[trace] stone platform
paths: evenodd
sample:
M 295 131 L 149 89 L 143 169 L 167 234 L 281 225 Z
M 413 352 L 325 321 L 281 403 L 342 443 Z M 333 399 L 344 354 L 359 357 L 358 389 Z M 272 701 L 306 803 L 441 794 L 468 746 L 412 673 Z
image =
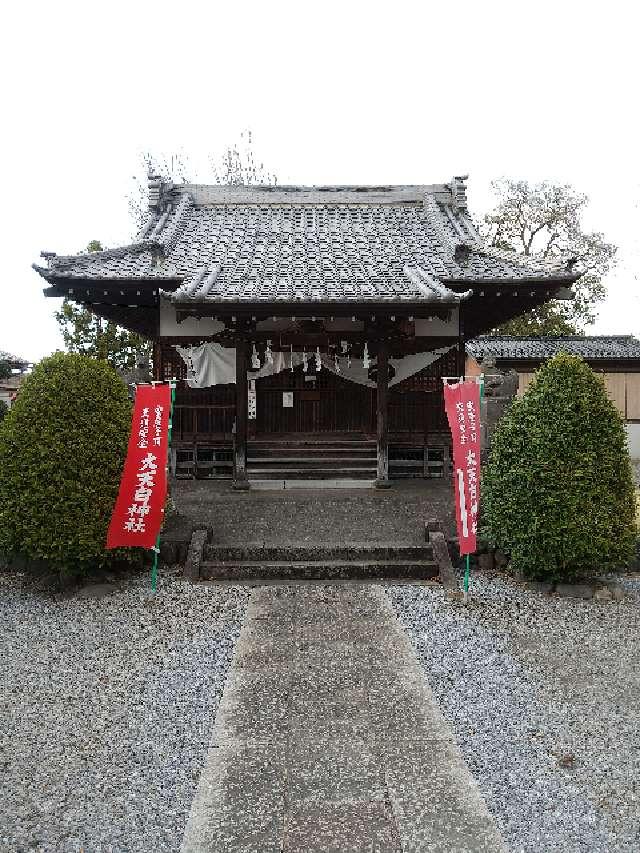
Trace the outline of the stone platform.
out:
M 451 482 L 447 479 L 396 481 L 391 489 L 378 491 L 371 489 L 312 490 L 308 489 L 236 492 L 232 489 L 230 480 L 172 480 L 171 494 L 181 516 L 191 524 L 205 524 L 212 529 L 211 542 L 216 545 L 243 545 L 247 542 L 278 546 L 291 543 L 319 545 L 341 545 L 354 543 L 418 545 L 424 543 L 424 523 L 429 518 L 438 518 L 443 524 L 446 533 L 453 537 L 455 529 Z
M 424 678 L 412 647 L 398 623 L 382 587 L 295 586 L 258 588 L 254 591 L 215 724 L 211 746 L 191 810 L 182 845 L 182 853 L 426 853 L 505 853 L 503 841 Z

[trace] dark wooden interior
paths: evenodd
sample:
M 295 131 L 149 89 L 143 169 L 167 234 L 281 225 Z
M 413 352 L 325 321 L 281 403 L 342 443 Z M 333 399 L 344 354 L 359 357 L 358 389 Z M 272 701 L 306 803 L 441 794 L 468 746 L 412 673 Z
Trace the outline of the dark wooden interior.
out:
M 292 371 L 287 370 L 256 380 L 256 420 L 249 420 L 249 438 L 285 439 L 301 435 L 326 437 L 351 435 L 374 439 L 376 435 L 376 388 L 363 386 L 340 377 L 325 369 L 316 374 L 312 367 L 305 373 L 300 365 Z M 443 402 L 442 375 L 456 375 L 460 372 L 458 348 L 454 348 L 420 372 L 389 388 L 388 401 L 389 439 L 423 447 L 433 436 L 440 436 L 448 431 Z M 235 385 L 222 385 L 204 389 L 189 388 L 186 382 L 186 365 L 173 347 L 165 344 L 159 350 L 160 365 L 158 372 L 163 379 L 177 378 L 173 436 L 175 441 L 228 441 L 232 440 L 236 402 Z M 283 392 L 293 392 L 293 408 L 283 408 Z

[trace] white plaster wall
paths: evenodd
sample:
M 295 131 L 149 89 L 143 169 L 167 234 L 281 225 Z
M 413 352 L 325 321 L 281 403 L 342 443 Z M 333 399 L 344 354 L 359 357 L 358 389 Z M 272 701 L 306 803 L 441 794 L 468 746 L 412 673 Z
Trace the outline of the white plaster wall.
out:
M 627 422 L 626 427 L 627 432 L 630 455 L 633 460 L 640 460 L 640 422 Z
M 459 309 L 456 308 L 451 310 L 451 317 L 450 321 L 446 322 L 438 318 L 428 319 L 415 319 L 415 332 L 416 336 L 457 336 L 459 333 Z
M 174 306 L 166 300 L 161 299 L 160 304 L 160 336 L 192 336 L 197 339 L 217 333 L 224 329 L 225 324 L 219 321 L 216 321 L 211 318 L 204 318 L 200 319 L 192 318 L 185 319 L 182 323 L 177 323 L 176 318 L 176 312 Z
M 167 300 L 161 298 L 160 305 L 160 336 L 191 336 L 198 338 L 218 333 L 224 329 L 224 323 L 208 318 L 197 319 L 189 318 L 178 324 L 176 320 L 176 312 L 174 306 Z M 459 309 L 452 309 L 450 321 L 446 322 L 438 318 L 415 320 L 415 333 L 417 337 L 446 336 L 457 336 L 459 332 Z M 365 324 L 361 321 L 352 322 L 351 318 L 335 318 L 325 324 L 327 331 L 339 332 L 344 331 L 362 331 Z M 262 331 L 283 331 L 291 327 L 290 317 L 274 320 L 259 321 L 258 328 Z

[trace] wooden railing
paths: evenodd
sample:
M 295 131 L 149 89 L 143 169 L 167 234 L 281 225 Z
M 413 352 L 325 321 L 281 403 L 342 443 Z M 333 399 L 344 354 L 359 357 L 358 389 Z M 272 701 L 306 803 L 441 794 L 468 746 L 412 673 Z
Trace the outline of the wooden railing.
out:
M 173 435 L 175 439 L 184 441 L 214 435 L 231 437 L 235 416 L 235 403 L 212 403 L 210 404 L 177 404 L 174 408 Z

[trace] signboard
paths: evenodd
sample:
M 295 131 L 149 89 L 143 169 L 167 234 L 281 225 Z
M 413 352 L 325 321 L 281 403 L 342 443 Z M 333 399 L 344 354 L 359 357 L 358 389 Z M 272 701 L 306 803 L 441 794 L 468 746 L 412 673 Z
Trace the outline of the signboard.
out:
M 293 408 L 293 392 L 283 392 L 283 408 Z
M 119 492 L 113 512 L 107 536 L 107 549 L 125 546 L 154 547 L 161 527 L 167 491 L 167 479 L 168 429 L 171 401 L 171 388 L 167 385 L 141 385 L 137 387 L 132 418 L 132 427 Z
M 248 420 L 256 420 L 257 410 L 256 385 L 256 380 L 254 379 L 248 381 Z
M 481 447 L 480 392 L 479 384 L 474 379 L 449 385 L 444 385 L 445 408 L 452 436 L 455 498 L 457 527 L 461 555 L 475 553 L 477 545 L 477 531 L 480 491 L 480 455 Z

